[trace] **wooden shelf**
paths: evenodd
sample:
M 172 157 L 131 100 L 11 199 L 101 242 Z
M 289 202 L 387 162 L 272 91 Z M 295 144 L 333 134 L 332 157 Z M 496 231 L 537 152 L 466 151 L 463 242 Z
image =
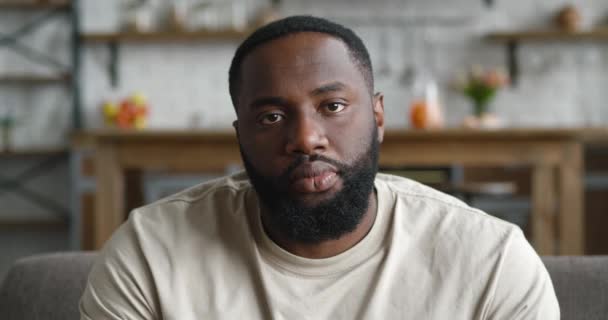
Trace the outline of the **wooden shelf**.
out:
M 569 32 L 557 29 L 531 30 L 512 32 L 499 32 L 491 33 L 485 36 L 486 40 L 494 42 L 504 43 L 506 47 L 507 62 L 512 85 L 516 86 L 518 81 L 519 73 L 518 48 L 521 42 L 558 42 L 597 41 L 608 41 L 608 26 L 590 30 Z
M 115 42 L 138 42 L 143 43 L 166 42 L 189 42 L 209 40 L 222 40 L 241 39 L 247 36 L 252 30 L 239 31 L 237 30 L 221 30 L 219 31 L 207 31 L 185 32 L 153 32 L 145 33 L 133 32 L 111 33 L 94 33 L 81 35 L 83 40 L 90 42 L 98 42 L 102 43 Z
M 139 43 L 143 44 L 150 43 L 197 43 L 207 41 L 224 41 L 239 40 L 243 39 L 251 33 L 254 29 L 238 30 L 228 29 L 226 30 L 211 31 L 207 30 L 183 32 L 160 31 L 158 32 L 129 32 L 107 33 L 89 33 L 80 35 L 82 41 L 90 43 L 99 43 L 108 45 L 110 56 L 110 61 L 108 65 L 108 72 L 111 83 L 113 87 L 117 87 L 119 80 L 118 74 L 119 66 L 119 47 L 121 43 Z
M 71 75 L 67 74 L 55 76 L 47 76 L 27 74 L 7 74 L 5 75 L 0 75 L 0 84 L 30 85 L 46 85 L 60 83 L 68 83 L 71 79 Z
M 50 149 L 12 149 L 8 151 L 0 150 L 0 157 L 18 157 L 39 156 L 49 156 L 63 154 L 69 152 L 68 148 L 52 148 Z
M 36 219 L 8 219 L 4 220 L 0 219 L 0 230 L 6 231 L 7 230 L 19 231 L 26 230 L 64 230 L 68 227 L 68 223 L 66 220 Z
M 54 2 L 50 1 L 42 2 L 31 2 L 12 0 L 14 1 L 4 1 L 0 0 L 0 10 L 13 9 L 25 9 L 29 10 L 50 9 L 63 8 L 68 9 L 70 6 L 70 2 L 66 1 L 62 2 Z
M 585 31 L 569 32 L 556 29 L 536 30 L 513 32 L 501 32 L 491 33 L 486 36 L 487 40 L 498 42 L 533 41 L 537 42 L 560 41 L 585 41 L 589 40 L 602 41 L 608 40 L 608 27 Z

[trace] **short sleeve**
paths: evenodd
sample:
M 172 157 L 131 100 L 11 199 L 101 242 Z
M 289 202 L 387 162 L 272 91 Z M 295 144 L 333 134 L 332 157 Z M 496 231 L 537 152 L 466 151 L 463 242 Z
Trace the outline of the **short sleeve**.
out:
M 484 319 L 498 320 L 503 319 L 537 319 L 547 320 L 560 319 L 560 312 L 558 303 L 550 277 L 540 258 L 525 238 L 520 229 L 515 229 L 510 236 L 497 269 L 495 277 L 494 291 L 489 300 Z
M 155 304 L 156 298 L 154 286 L 151 274 L 146 262 L 146 258 L 141 249 L 134 226 L 132 214 L 130 219 L 117 230 L 103 248 L 89 276 L 87 285 L 80 302 L 81 320 L 116 319 L 125 320 L 138 319 L 158 319 Z

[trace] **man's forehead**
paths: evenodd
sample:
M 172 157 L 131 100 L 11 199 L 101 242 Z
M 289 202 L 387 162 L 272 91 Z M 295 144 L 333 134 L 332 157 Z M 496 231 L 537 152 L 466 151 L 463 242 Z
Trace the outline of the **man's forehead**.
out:
M 239 104 L 248 105 L 261 97 L 279 97 L 286 98 L 321 96 L 312 93 L 316 92 L 331 93 L 339 90 L 324 90 L 318 89 L 330 84 L 340 83 L 340 91 L 347 92 L 367 92 L 367 83 L 359 65 L 355 61 L 348 47 L 342 40 L 331 35 L 314 32 L 303 32 L 282 37 L 268 42 L 252 51 L 243 61 L 241 66 L 240 87 L 238 97 Z
M 261 45 L 251 51 L 245 58 L 243 62 L 243 69 L 254 67 L 263 68 L 270 66 L 278 68 L 292 67 L 299 65 L 306 65 L 317 64 L 333 60 L 344 60 L 351 57 L 347 46 L 342 40 L 331 35 L 315 32 L 299 32 L 274 39 Z
M 312 92 L 317 89 L 330 83 L 341 83 L 341 88 L 363 88 L 365 83 L 359 69 L 353 62 L 348 53 L 348 49 L 340 41 L 327 38 L 331 42 L 301 42 L 292 48 L 288 43 L 286 49 L 281 43 L 263 48 L 243 64 L 241 95 L 245 100 L 261 95 L 278 95 L 298 93 L 299 94 Z

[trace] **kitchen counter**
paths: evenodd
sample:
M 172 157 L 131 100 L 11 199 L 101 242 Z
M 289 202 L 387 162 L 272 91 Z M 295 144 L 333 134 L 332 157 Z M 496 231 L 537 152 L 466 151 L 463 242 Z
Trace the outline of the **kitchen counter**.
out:
M 584 249 L 583 170 L 584 145 L 592 144 L 608 144 L 608 128 L 572 129 L 512 129 L 490 130 L 452 129 L 426 131 L 402 130 L 388 130 L 381 146 L 380 166 L 445 166 L 454 165 L 477 166 L 500 166 L 523 165 L 530 166 L 532 171 L 532 211 L 531 216 L 532 244 L 540 254 L 583 255 Z M 162 170 L 182 172 L 224 172 L 227 167 L 241 163 L 236 137 L 233 131 L 195 131 L 155 130 L 133 131 L 99 130 L 74 133 L 73 139 L 75 150 L 88 147 L 94 149 L 97 185 L 95 198 L 94 233 L 94 246 L 99 249 L 110 235 L 126 218 L 128 209 L 125 203 L 125 170 Z

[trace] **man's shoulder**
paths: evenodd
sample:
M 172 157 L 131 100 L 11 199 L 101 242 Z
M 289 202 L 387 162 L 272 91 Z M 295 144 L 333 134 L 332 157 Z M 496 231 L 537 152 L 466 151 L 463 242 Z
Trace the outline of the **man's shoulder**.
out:
M 141 207 L 136 210 L 141 211 L 149 211 L 177 203 L 182 203 L 186 205 L 193 205 L 201 203 L 210 202 L 219 199 L 232 198 L 251 189 L 251 185 L 245 172 L 240 172 L 235 174 L 221 177 L 203 182 L 191 187 Z
M 377 176 L 376 181 L 382 184 L 384 184 L 391 193 L 398 198 L 414 200 L 412 199 L 417 199 L 431 203 L 441 204 L 458 209 L 471 209 L 466 203 L 455 197 L 447 194 L 416 181 L 400 176 L 383 173 L 379 173 Z
M 178 201 L 192 203 L 214 197 L 225 195 L 229 195 L 230 193 L 246 191 L 252 187 L 245 172 L 239 172 L 234 174 L 217 178 L 203 182 L 150 204 L 144 207 L 156 206 L 171 202 Z
M 490 215 L 480 210 L 471 207 L 458 199 L 408 179 L 387 175 L 379 175 L 376 185 L 393 199 L 390 203 L 392 207 L 392 239 L 399 242 L 399 251 L 408 252 L 408 261 L 414 261 L 432 274 L 443 274 L 443 279 L 464 290 L 473 290 L 483 297 L 484 287 L 471 287 L 472 283 L 497 285 L 494 278 L 501 274 L 504 268 L 512 268 L 517 263 L 520 272 L 544 272 L 538 256 L 531 247 L 520 228 L 513 224 Z M 502 281 L 514 281 L 515 277 L 508 275 Z M 531 279 L 525 286 L 533 282 Z
M 247 198 L 253 198 L 249 194 L 252 189 L 247 176 L 244 172 L 235 174 L 204 182 L 162 199 L 136 209 L 131 213 L 130 220 L 142 227 L 152 228 L 165 227 L 170 225 L 183 224 L 195 225 L 206 222 L 210 222 L 217 219 L 233 217 L 239 219 L 245 216 Z
M 379 174 L 377 178 L 377 185 L 383 185 L 385 192 L 389 193 L 393 200 L 394 209 L 397 220 L 402 222 L 408 228 L 415 226 L 418 230 L 425 231 L 435 239 L 449 239 L 455 237 L 463 241 L 468 241 L 472 243 L 479 243 L 482 238 L 490 242 L 501 242 L 506 240 L 513 232 L 517 232 L 519 228 L 511 223 L 488 214 L 478 209 L 471 207 L 459 199 L 412 180 L 397 176 L 385 174 Z
M 235 250 L 247 250 L 251 237 L 246 219 L 247 205 L 257 206 L 257 203 L 248 201 L 251 195 L 249 183 L 245 174 L 237 174 L 203 183 L 135 210 L 131 214 L 127 222 L 122 225 L 105 244 L 92 271 L 83 304 L 85 308 L 102 312 L 96 309 L 101 302 L 96 299 L 99 294 L 108 303 L 105 307 L 109 310 L 118 307 L 118 313 L 122 312 L 123 303 L 140 308 L 146 312 L 150 309 L 159 315 L 158 296 L 163 292 L 168 292 L 174 288 L 183 289 L 188 287 L 192 279 L 202 279 L 201 274 L 219 274 L 231 263 Z M 199 259 L 208 256 L 213 255 L 213 259 Z M 147 305 L 142 306 L 136 305 L 133 301 Z

